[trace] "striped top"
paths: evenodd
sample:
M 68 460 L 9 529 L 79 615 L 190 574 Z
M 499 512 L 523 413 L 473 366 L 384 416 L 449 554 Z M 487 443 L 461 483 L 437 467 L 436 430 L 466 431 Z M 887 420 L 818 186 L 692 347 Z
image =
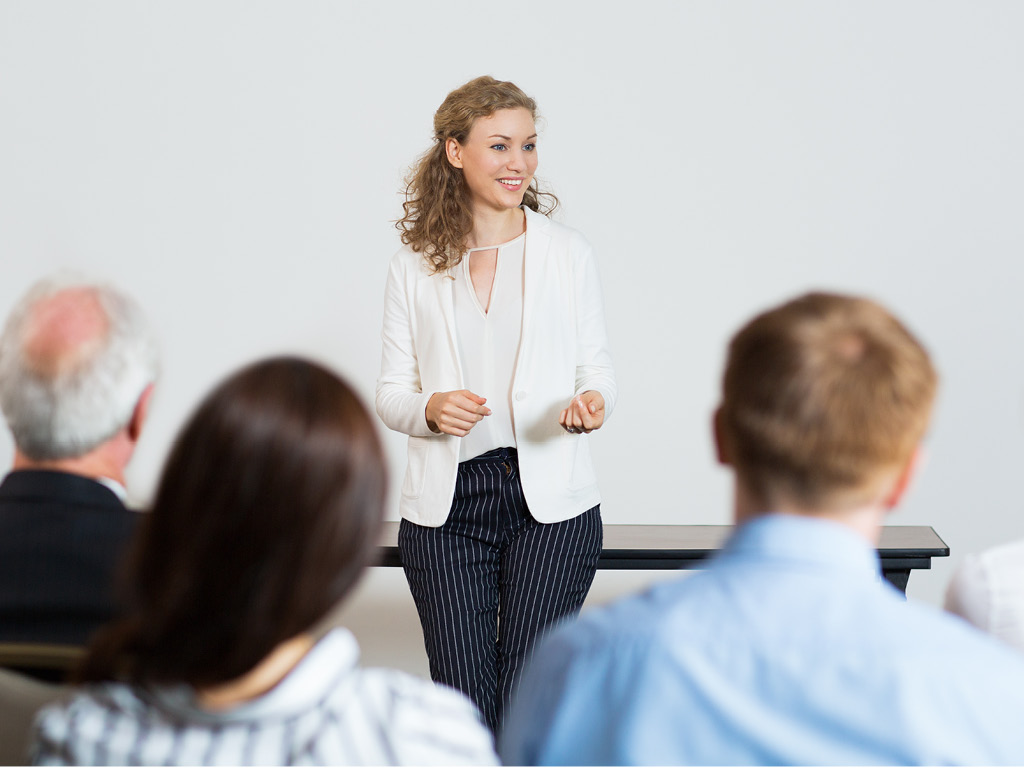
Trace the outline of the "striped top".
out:
M 193 690 L 185 686 L 142 690 L 118 683 L 89 686 L 66 701 L 45 708 L 36 720 L 32 753 L 33 763 L 48 765 L 187 765 L 462 764 L 495 765 L 491 733 L 483 726 L 475 709 L 461 694 L 398 671 L 359 668 L 357 642 L 347 630 L 337 628 L 325 636 L 278 685 L 263 696 L 228 710 L 213 712 L 198 707 Z

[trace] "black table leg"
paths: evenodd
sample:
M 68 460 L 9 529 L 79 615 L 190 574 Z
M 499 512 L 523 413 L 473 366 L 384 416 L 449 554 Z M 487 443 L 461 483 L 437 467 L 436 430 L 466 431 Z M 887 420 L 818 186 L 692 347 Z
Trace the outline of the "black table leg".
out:
M 890 582 L 895 587 L 905 594 L 910 575 L 910 570 L 892 570 L 884 569 L 883 574 L 884 578 Z

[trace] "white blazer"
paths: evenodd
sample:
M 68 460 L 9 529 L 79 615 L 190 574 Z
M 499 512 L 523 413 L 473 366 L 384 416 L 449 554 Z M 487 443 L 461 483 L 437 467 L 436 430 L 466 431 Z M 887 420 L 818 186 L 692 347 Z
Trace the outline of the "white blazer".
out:
M 601 503 L 586 434 L 565 433 L 557 419 L 575 394 L 597 389 L 604 396 L 606 420 L 614 407 L 617 391 L 607 341 L 600 284 L 591 247 L 581 234 L 526 208 L 522 334 L 513 387 L 513 411 L 522 486 L 532 516 L 544 524 L 569 519 Z M 447 273 L 432 274 L 423 255 L 405 246 L 392 257 L 386 286 L 381 373 L 376 386 L 376 410 L 388 428 L 408 434 L 408 463 L 401 492 L 400 515 L 414 523 L 435 528 L 446 522 L 453 499 L 458 467 L 459 437 L 431 432 L 424 411 L 433 393 L 464 388 L 454 321 L 453 280 Z

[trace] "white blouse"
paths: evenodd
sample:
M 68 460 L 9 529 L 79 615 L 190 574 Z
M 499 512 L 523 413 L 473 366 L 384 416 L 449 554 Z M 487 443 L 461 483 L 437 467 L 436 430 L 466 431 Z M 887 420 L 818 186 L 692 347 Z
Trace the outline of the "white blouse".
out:
M 491 414 L 475 425 L 465 437 L 461 438 L 459 461 L 464 461 L 500 447 L 517 447 L 512 409 L 513 385 L 521 338 L 523 309 L 523 286 L 525 238 L 524 234 L 501 245 L 470 249 L 454 271 L 454 316 L 464 383 L 467 390 L 487 399 L 486 406 L 491 409 Z M 499 251 L 487 311 L 479 302 L 470 274 L 470 261 L 474 252 L 495 250 Z

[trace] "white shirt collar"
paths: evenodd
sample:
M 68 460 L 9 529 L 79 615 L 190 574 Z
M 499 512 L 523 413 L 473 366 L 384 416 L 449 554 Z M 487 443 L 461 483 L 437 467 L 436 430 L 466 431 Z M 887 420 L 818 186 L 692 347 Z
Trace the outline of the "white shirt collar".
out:
M 111 490 L 120 500 L 123 504 L 127 502 L 127 490 L 120 482 L 106 477 L 95 477 L 94 480 Z

